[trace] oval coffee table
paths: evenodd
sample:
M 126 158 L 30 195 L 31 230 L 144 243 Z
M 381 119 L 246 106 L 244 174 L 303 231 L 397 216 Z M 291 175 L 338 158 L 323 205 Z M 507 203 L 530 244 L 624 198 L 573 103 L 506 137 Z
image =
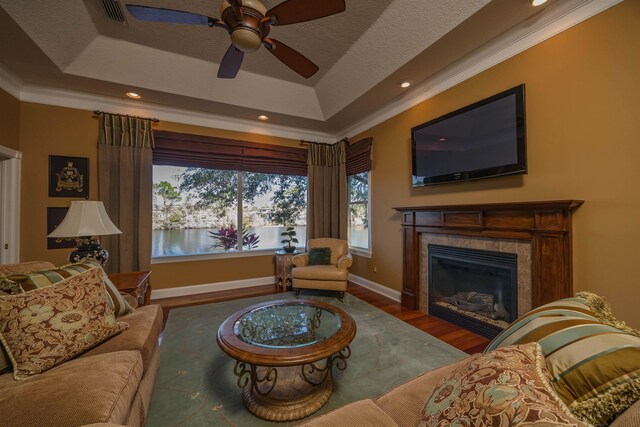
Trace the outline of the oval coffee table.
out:
M 340 370 L 344 370 L 351 353 L 349 346 L 356 333 L 356 324 L 348 314 L 336 306 L 319 301 L 306 299 L 289 299 L 265 302 L 248 307 L 230 316 L 218 329 L 217 342 L 221 349 L 236 360 L 234 372 L 238 377 L 237 385 L 243 389 L 243 401 L 249 411 L 260 418 L 276 421 L 294 420 L 305 417 L 319 410 L 329 399 L 333 388 L 332 369 L 334 365 Z

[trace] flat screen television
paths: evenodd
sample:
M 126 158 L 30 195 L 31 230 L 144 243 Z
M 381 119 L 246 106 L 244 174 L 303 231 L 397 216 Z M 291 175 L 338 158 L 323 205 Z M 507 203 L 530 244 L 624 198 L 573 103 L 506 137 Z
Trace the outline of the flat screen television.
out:
M 415 127 L 411 130 L 413 187 L 417 187 L 515 174 L 527 174 L 525 112 L 525 86 L 523 84 L 510 89 Z

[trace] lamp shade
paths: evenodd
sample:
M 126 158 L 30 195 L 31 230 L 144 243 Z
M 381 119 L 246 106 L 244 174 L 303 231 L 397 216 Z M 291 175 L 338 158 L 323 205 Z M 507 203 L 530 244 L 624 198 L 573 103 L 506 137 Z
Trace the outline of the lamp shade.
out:
M 61 223 L 48 237 L 63 238 L 91 236 L 109 235 L 122 233 L 112 222 L 108 216 L 102 201 L 72 201 L 69 209 L 65 217 Z

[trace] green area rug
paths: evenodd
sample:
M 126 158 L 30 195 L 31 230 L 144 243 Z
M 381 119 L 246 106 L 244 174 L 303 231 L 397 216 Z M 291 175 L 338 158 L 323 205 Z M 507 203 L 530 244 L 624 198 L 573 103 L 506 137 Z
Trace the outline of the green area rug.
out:
M 243 308 L 263 301 L 292 298 L 292 293 L 266 296 L 171 310 L 161 346 L 161 364 L 155 384 L 146 426 L 235 426 L 292 425 L 300 422 L 281 423 L 264 421 L 254 416 L 244 408 L 240 388 L 236 385 L 237 378 L 233 373 L 234 360 L 221 351 L 216 342 L 217 329 L 228 316 Z M 351 345 L 352 353 L 345 371 L 334 370 L 334 391 L 327 404 L 312 417 L 361 399 L 375 397 L 424 372 L 463 359 L 465 353 L 348 294 L 342 304 L 334 297 L 304 295 L 304 298 L 312 298 L 338 305 L 353 317 L 357 325 L 357 334 Z

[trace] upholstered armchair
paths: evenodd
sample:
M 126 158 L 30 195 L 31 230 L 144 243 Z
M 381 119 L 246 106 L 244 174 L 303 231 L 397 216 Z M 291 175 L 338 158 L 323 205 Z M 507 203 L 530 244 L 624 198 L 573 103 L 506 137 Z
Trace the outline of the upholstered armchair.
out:
M 344 240 L 329 238 L 322 238 L 318 239 L 310 239 L 307 243 L 307 252 L 293 257 L 292 286 L 298 296 L 301 289 L 314 289 L 340 291 L 339 299 L 342 301 L 344 293 L 347 289 L 349 267 L 352 265 L 352 257 L 348 249 L 348 243 Z M 315 248 L 329 248 L 331 252 L 330 255 L 329 264 L 323 265 L 310 265 L 309 251 Z

